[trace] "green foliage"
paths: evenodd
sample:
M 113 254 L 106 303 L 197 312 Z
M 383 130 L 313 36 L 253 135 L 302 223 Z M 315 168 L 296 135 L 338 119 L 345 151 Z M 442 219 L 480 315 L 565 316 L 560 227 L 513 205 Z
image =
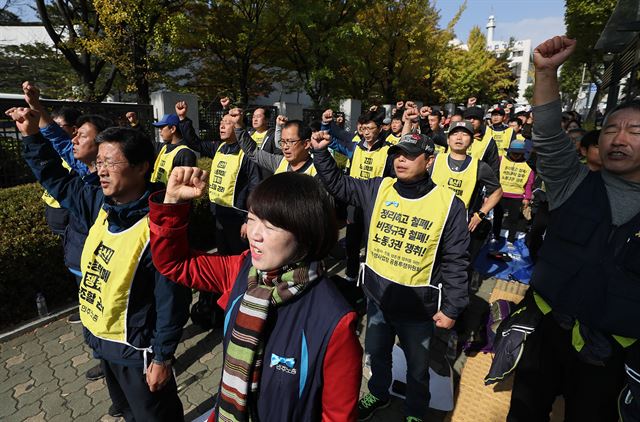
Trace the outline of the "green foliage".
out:
M 582 77 L 583 66 L 579 66 L 575 61 L 570 61 L 563 65 L 560 71 L 559 83 L 560 87 L 562 101 L 569 109 L 573 109 L 573 105 L 577 99 L 580 88 Z
M 0 327 L 4 328 L 17 323 L 37 316 L 35 301 L 36 293 L 43 292 L 50 310 L 73 303 L 77 298 L 77 290 L 74 280 L 64 265 L 61 239 L 50 231 L 44 219 L 44 202 L 40 199 L 44 190 L 37 184 L 26 184 L 14 188 L 0 189 L 0 230 L 3 240 L 0 244 L 0 307 Z
M 533 84 L 532 84 L 528 86 L 527 87 L 523 95 L 524 97 L 530 105 L 532 103 L 533 95 Z

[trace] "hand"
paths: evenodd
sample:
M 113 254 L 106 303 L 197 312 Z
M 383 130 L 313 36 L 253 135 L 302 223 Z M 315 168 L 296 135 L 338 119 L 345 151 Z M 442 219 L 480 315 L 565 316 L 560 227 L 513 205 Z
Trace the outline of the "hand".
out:
M 164 203 L 171 204 L 188 201 L 201 196 L 205 193 L 207 186 L 208 172 L 196 167 L 175 167 L 172 171 L 167 186 Z
M 455 320 L 450 318 L 443 313 L 442 311 L 438 311 L 433 317 L 433 319 L 435 322 L 436 327 L 447 329 L 452 329 L 455 324 Z
M 369 112 L 370 111 L 374 112 L 378 110 L 378 106 L 377 105 L 373 105 L 369 108 Z
M 330 109 L 328 109 L 324 111 L 322 115 L 322 123 L 325 124 L 329 124 L 332 122 L 333 118 L 333 111 Z
M 336 123 L 340 124 L 344 123 L 344 116 L 340 115 L 336 117 Z
M 409 121 L 413 123 L 417 123 L 418 122 L 419 114 L 418 109 L 414 107 L 414 108 L 406 108 L 403 114 L 403 120 L 405 121 Z
M 474 213 L 470 221 L 469 220 L 468 228 L 469 232 L 473 232 L 480 223 L 482 220 L 478 215 L 477 213 Z
M 535 71 L 549 71 L 556 72 L 559 66 L 567 60 L 569 56 L 573 53 L 576 47 L 576 41 L 565 36 L 556 36 L 547 40 L 535 48 L 533 56 Z
M 29 81 L 25 81 L 22 85 L 22 89 L 24 94 L 24 98 L 28 105 L 32 108 L 39 108 L 40 104 L 39 100 L 40 92 L 39 88 L 34 84 Z
M 128 121 L 129 121 L 131 125 L 136 125 L 138 122 L 137 116 L 136 112 L 130 111 L 131 112 L 127 112 L 125 116 Z
M 243 239 L 247 239 L 247 223 L 243 223 L 240 229 L 240 237 Z
M 23 136 L 33 135 L 39 132 L 39 128 L 40 112 L 29 108 L 21 107 L 14 107 L 5 111 L 5 114 L 14 120 L 18 129 Z
M 170 380 L 173 375 L 171 365 L 163 365 L 152 362 L 147 369 L 146 377 L 146 381 L 148 385 L 151 392 L 156 392 L 163 388 Z
M 176 113 L 180 120 L 184 120 L 186 118 L 188 109 L 188 104 L 184 101 L 180 101 L 175 104 L 175 109 Z
M 232 118 L 235 128 L 242 128 L 243 126 L 243 122 L 242 118 L 243 114 L 243 110 L 239 108 L 234 108 L 229 111 L 229 114 Z
M 525 208 L 530 206 L 530 201 L 526 199 L 523 199 L 522 204 L 524 208 L 525 206 Z
M 405 103 L 405 107 L 408 108 L 417 108 L 417 105 L 412 101 L 408 101 Z
M 282 115 L 278 115 L 276 119 L 276 125 L 279 126 L 283 126 L 287 123 L 288 119 L 286 116 Z
M 319 131 L 313 133 L 311 139 L 311 144 L 314 150 L 322 150 L 327 149 L 331 141 L 331 137 L 327 131 Z
M 420 113 L 420 117 L 425 118 L 426 118 L 430 115 L 431 111 L 431 108 L 427 106 L 423 106 L 422 108 L 421 106 L 419 113 Z
M 477 98 L 475 97 L 469 97 L 467 101 L 467 107 L 473 107 L 475 106 L 477 102 Z
M 402 109 L 404 106 L 404 102 L 402 101 L 398 101 L 396 104 L 396 109 Z
M 228 108 L 230 104 L 230 100 L 229 97 L 224 97 L 220 99 L 220 103 L 223 109 L 227 109 Z

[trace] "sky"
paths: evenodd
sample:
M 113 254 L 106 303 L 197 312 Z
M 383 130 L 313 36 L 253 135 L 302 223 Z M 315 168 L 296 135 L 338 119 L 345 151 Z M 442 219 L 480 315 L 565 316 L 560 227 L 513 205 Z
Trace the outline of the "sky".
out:
M 565 7 L 565 0 L 467 0 L 467 6 L 454 30 L 457 38 L 466 43 L 470 31 L 473 26 L 479 26 L 486 36 L 486 26 L 489 15 L 495 15 L 496 27 L 494 31 L 494 40 L 508 41 L 512 35 L 516 40 L 525 39 L 532 39 L 532 48 L 553 36 L 565 33 L 564 17 Z M 446 26 L 462 4 L 464 0 L 434 0 L 436 8 L 440 10 L 441 20 L 441 27 Z
M 467 7 L 455 28 L 457 38 L 466 43 L 469 32 L 473 26 L 478 25 L 486 35 L 486 24 L 490 15 L 495 15 L 496 27 L 494 33 L 494 40 L 508 41 L 512 35 L 516 40 L 523 39 L 531 39 L 533 48 L 551 36 L 565 33 L 564 18 L 565 9 L 564 0 L 467 0 Z M 441 17 L 441 27 L 445 26 L 455 14 L 464 0 L 432 0 L 440 11 Z M 19 6 L 12 9 L 25 20 L 33 21 L 37 20 L 37 16 L 27 5 L 29 1 L 19 0 L 13 2 Z

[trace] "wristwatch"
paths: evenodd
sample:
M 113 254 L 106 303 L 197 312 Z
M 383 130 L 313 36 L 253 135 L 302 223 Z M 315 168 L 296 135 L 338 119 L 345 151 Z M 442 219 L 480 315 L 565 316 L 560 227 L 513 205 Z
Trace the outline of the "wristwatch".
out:
M 479 211 L 475 213 L 480 219 L 484 219 L 486 216 L 485 212 Z
M 164 361 L 159 361 L 154 359 L 152 362 L 153 363 L 160 366 L 165 367 L 171 366 L 173 363 L 173 359 L 169 359 Z

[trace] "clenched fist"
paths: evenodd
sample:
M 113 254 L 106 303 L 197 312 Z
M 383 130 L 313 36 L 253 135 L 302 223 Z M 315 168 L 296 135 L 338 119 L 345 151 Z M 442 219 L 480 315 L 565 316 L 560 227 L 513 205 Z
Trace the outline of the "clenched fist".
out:
M 201 196 L 206 192 L 207 184 L 208 172 L 196 167 L 175 167 L 172 171 L 167 186 L 164 203 L 173 204 L 188 201 Z

